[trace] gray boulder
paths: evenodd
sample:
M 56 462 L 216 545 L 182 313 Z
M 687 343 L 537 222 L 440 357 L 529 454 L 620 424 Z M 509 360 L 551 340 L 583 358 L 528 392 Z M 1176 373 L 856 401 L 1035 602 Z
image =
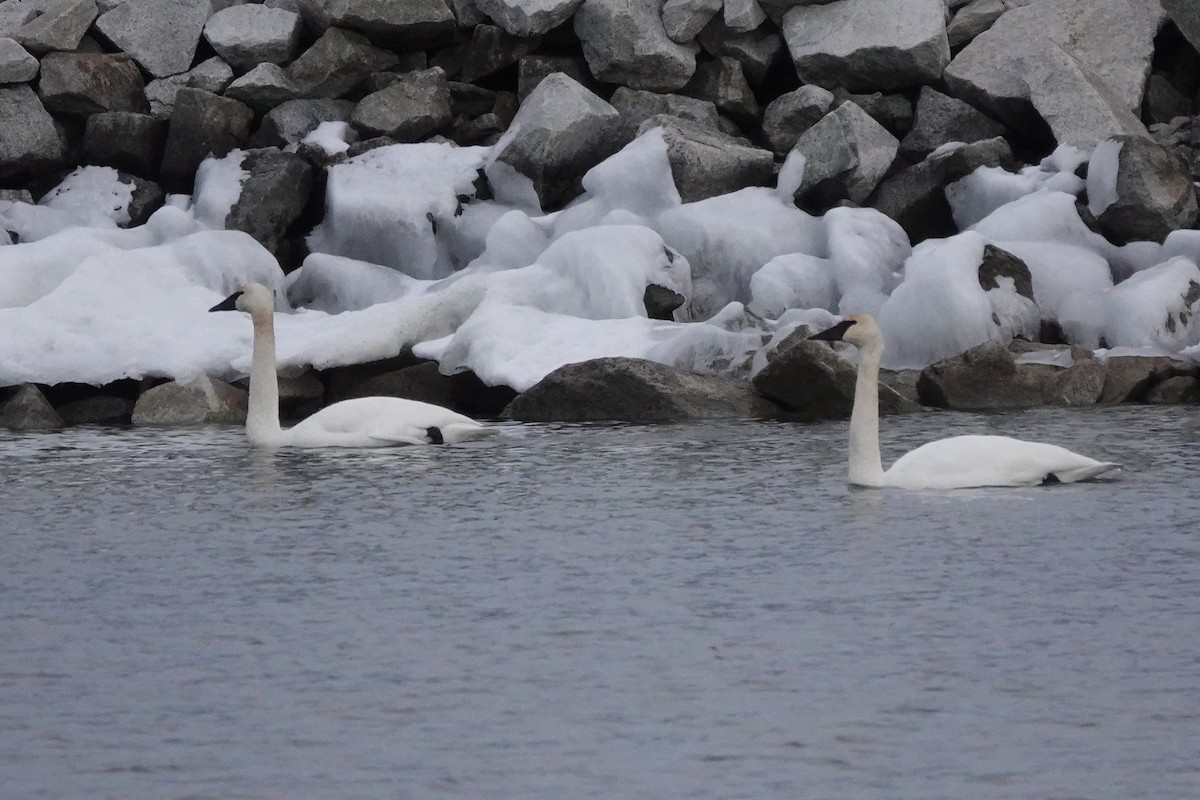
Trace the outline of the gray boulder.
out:
M 0 118 L 4 121 L 0 128 L 0 180 L 20 180 L 64 166 L 67 158 L 65 146 L 52 118 L 38 97 L 28 85 L 21 84 L 12 86 L 0 86 Z
M 770 356 L 767 364 L 752 380 L 753 387 L 761 394 L 794 414 L 807 418 L 849 418 L 853 406 L 857 369 L 826 343 L 808 339 L 810 331 L 802 326 L 784 339 Z M 881 416 L 918 411 L 918 405 L 881 381 L 879 385 L 879 409 Z
M 917 102 L 913 127 L 900 142 L 899 153 L 912 162 L 918 162 L 943 145 L 950 142 L 970 143 L 1002 136 L 1006 133 L 1004 126 L 988 117 L 980 111 L 959 99 L 947 96 L 927 86 L 922 88 Z
M 1196 50 L 1200 52 L 1200 6 L 1192 0 L 1161 0 L 1162 7 L 1184 36 Z
M 34 384 L 24 384 L 17 393 L 0 407 L 0 428 L 7 428 L 13 430 L 44 430 L 61 428 L 65 423 Z
M 757 122 L 762 113 L 754 93 L 746 80 L 740 63 L 732 58 L 724 56 L 715 60 L 699 64 L 692 78 L 681 91 L 685 95 L 712 102 L 719 111 L 735 119 L 750 122 Z
M 209 18 L 203 29 L 204 37 L 218 54 L 234 69 L 243 71 L 262 63 L 283 64 L 292 60 L 298 53 L 304 24 L 300 15 L 286 10 L 253 3 L 229 6 Z
M 173 381 L 150 388 L 138 397 L 131 416 L 132 423 L 136 425 L 181 425 L 210 423 L 227 424 L 245 423 L 249 397 L 245 390 L 203 375 L 186 384 Z
M 1043 403 L 1040 382 L 1029 375 L 1018 370 L 1014 357 L 1005 347 L 996 342 L 986 342 L 959 355 L 930 365 L 921 374 L 917 384 L 918 394 L 923 405 L 962 410 L 988 410 L 1036 407 Z
M 39 68 L 39 62 L 18 43 L 13 39 L 5 37 L 0 39 L 0 85 L 16 83 L 23 83 L 31 81 L 37 76 Z
M 773 65 L 787 56 L 783 39 L 772 26 L 766 25 L 752 31 L 739 33 L 726 26 L 721 18 L 717 18 L 702 30 L 696 40 L 705 51 L 716 58 L 729 57 L 739 62 L 747 80 L 753 86 L 759 86 Z
M 363 98 L 357 105 L 351 118 L 352 124 L 367 137 L 382 135 L 388 136 L 399 142 L 419 142 L 443 129 L 452 119 L 450 90 L 445 73 L 441 68 L 435 67 L 427 70 L 406 73 L 384 88 Z
M 392 52 L 373 46 L 364 34 L 331 27 L 307 50 L 286 68 L 288 76 L 307 98 L 337 98 L 349 92 L 363 82 L 371 73 L 387 69 L 397 63 L 398 57 Z
M 661 127 L 674 180 L 683 202 L 691 202 L 735 191 L 750 186 L 768 186 L 774 181 L 774 156 L 770 151 L 749 145 L 716 129 L 677 117 L 661 115 L 644 120 L 638 135 L 656 127 Z
M 692 121 L 704 127 L 718 130 L 718 111 L 712 101 L 675 94 L 668 94 L 618 87 L 609 102 L 620 113 L 619 141 L 623 144 L 633 140 L 644 121 L 657 115 L 667 115 Z
M 843 103 L 802 134 L 793 148 L 805 156 L 806 162 L 802 183 L 794 194 L 797 202 L 806 208 L 817 209 L 827 208 L 845 199 L 860 205 L 864 202 L 891 167 L 898 150 L 898 140 L 854 103 Z
M 126 211 L 129 218 L 127 222 L 121 223 L 121 227 L 136 227 L 146 223 L 152 214 L 164 205 L 166 198 L 166 194 L 156 182 L 131 174 L 118 172 L 118 181 L 133 187 L 129 204 Z
M 521 103 L 545 77 L 558 72 L 562 72 L 581 84 L 590 88 L 591 77 L 586 62 L 581 57 L 532 54 L 520 58 L 518 65 L 518 83 L 517 98 Z M 618 92 L 625 87 L 618 87 Z
M 1161 242 L 1172 230 L 1195 227 L 1198 213 L 1196 194 L 1189 165 L 1177 152 L 1146 139 L 1122 137 L 1117 162 L 1115 200 L 1098 214 L 1097 220 L 1106 235 L 1119 243 L 1144 240 Z
M 773 416 L 775 409 L 757 397 L 746 382 L 724 377 L 698 374 L 640 359 L 626 358 L 602 358 L 562 366 L 514 399 L 504 412 L 506 418 L 523 421 L 622 421 L 642 423 L 718 418 L 748 418 Z
M 974 0 L 959 8 L 947 26 L 947 36 L 950 47 L 955 49 L 964 45 L 989 28 L 1009 8 L 1004 0 Z
M 672 41 L 681 44 L 691 42 L 710 21 L 722 10 L 724 0 L 666 0 L 662 7 L 661 15 L 665 32 Z
M 912 103 L 901 93 L 886 94 L 879 92 L 862 94 L 849 92 L 840 88 L 833 91 L 835 107 L 848 100 L 861 108 L 878 123 L 895 136 L 902 137 L 910 131 L 913 123 L 914 111 Z
M 914 243 L 925 239 L 953 235 L 958 229 L 946 196 L 946 187 L 984 166 L 1013 166 L 1013 157 L 1008 142 L 998 137 L 963 146 L 928 157 L 923 161 L 885 178 L 867 200 L 867 204 L 898 222 Z
M 1200 379 L 1190 376 L 1178 376 L 1168 378 L 1152 387 L 1146 394 L 1144 399 L 1146 403 L 1160 405 L 1195 404 L 1200 402 Z
M 1046 0 L 1012 8 L 972 41 L 950 62 L 943 76 L 948 93 L 961 98 L 1002 121 L 1020 129 L 1036 125 L 1035 98 L 1042 97 L 1043 111 L 1053 111 L 1054 73 L 1068 67 L 1068 74 L 1058 80 L 1083 90 L 1081 75 L 1110 94 L 1115 107 L 1131 113 L 1139 108 L 1154 49 L 1154 39 L 1164 16 L 1158 0 Z M 1097 102 L 1094 89 L 1087 89 L 1088 101 Z M 1064 53 L 1075 65 L 1070 67 L 1060 54 Z M 1026 83 L 1031 75 L 1041 87 Z M 1069 100 L 1066 87 L 1058 99 Z M 1078 99 L 1073 114 L 1085 99 Z
M 14 31 L 13 38 L 30 52 L 40 54 L 52 51 L 71 51 L 77 48 L 98 14 L 96 3 L 92 0 L 58 0 L 47 5 L 44 12 Z
M 455 15 L 443 0 L 405 0 L 401 2 L 389 2 L 385 0 L 325 0 L 324 8 L 328 15 L 328 24 L 361 32 L 375 44 L 399 51 L 425 49 L 433 45 L 445 43 L 452 38 L 456 25 Z
M 824 5 L 798 6 L 785 13 L 782 26 L 783 36 L 802 81 L 832 88 L 840 85 L 851 91 L 894 90 L 938 81 L 951 58 L 945 28 L 945 8 L 943 0 L 897 0 L 884 4 L 869 0 L 836 0 Z
M 152 115 L 166 120 L 173 114 L 176 95 L 181 88 L 195 88 L 218 94 L 222 93 L 234 78 L 233 69 L 219 57 L 212 57 L 186 72 L 152 80 L 145 86 L 145 93 Z
M 149 110 L 140 70 L 130 57 L 124 54 L 78 53 L 52 52 L 42 58 L 39 94 L 47 110 L 57 113 L 83 116 L 108 111 L 143 112 Z
M 224 92 L 226 96 L 244 103 L 258 113 L 263 114 L 285 102 L 296 99 L 303 93 L 282 67 L 272 63 L 261 63 L 231 82 Z
M 497 25 L 513 36 L 524 37 L 536 36 L 547 32 L 570 19 L 583 0 L 475 0 L 477 7 Z
M 261 148 L 246 151 L 240 166 L 248 174 L 242 184 L 237 198 L 224 221 L 225 229 L 239 230 L 248 233 L 272 253 L 278 253 L 280 244 L 289 228 L 300 216 L 307 204 L 313 183 L 313 168 L 300 156 L 273 148 Z
M 204 25 L 211 13 L 212 5 L 210 0 L 127 0 L 99 16 L 95 23 L 95 29 L 120 50 L 134 59 L 148 72 L 157 78 L 180 73 L 191 67 Z
M 113 395 L 101 394 L 64 403 L 56 409 L 66 426 L 93 424 L 125 424 L 130 421 L 135 402 L 127 398 Z
M 638 0 L 588 0 L 575 14 L 574 27 L 592 74 L 600 81 L 624 85 L 630 88 L 672 93 L 683 87 L 690 79 L 695 70 L 695 57 L 699 47 L 694 44 L 679 44 L 668 38 L 663 24 L 659 5 Z
M 1001 287 L 1001 277 L 1012 282 L 1013 290 L 1019 295 L 1029 300 L 1034 300 L 1032 274 L 1023 260 L 1009 252 L 991 244 L 985 244 L 981 264 L 977 267 L 977 275 L 981 288 L 988 291 Z
M 726 27 L 735 32 L 742 33 L 754 30 L 767 20 L 757 0 L 725 0 L 723 11 L 723 21 Z
M 621 115 L 614 108 L 577 82 L 559 72 L 543 80 L 521 106 L 506 137 L 493 152 L 493 162 L 510 166 L 531 181 L 543 205 L 553 206 L 570 199 L 578 193 L 580 179 L 586 171 L 620 147 L 615 137 Z M 489 166 L 489 175 L 495 165 Z
M 1173 377 L 1194 375 L 1196 371 L 1195 365 L 1165 357 L 1117 356 L 1108 358 L 1105 363 L 1106 374 L 1104 388 L 1099 401 L 1106 404 L 1111 404 L 1143 401 L 1147 393 L 1154 385 Z
M 252 140 L 252 144 L 259 147 L 274 146 L 282 147 L 297 144 L 322 122 L 330 121 L 349 122 L 357 104 L 347 100 L 321 99 L 298 99 L 285 102 L 270 110 L 264 117 Z
M 221 157 L 243 144 L 247 139 L 254 114 L 251 109 L 238 101 L 198 89 L 184 88 L 177 93 L 174 114 L 170 121 L 160 176 L 164 186 L 173 191 L 188 191 L 192 184 L 195 171 L 203 160 L 210 156 Z
M 776 97 L 765 109 L 762 122 L 763 132 L 776 154 L 782 157 L 794 147 L 799 136 L 823 118 L 832 108 L 834 101 L 833 93 L 819 86 L 809 84 Z

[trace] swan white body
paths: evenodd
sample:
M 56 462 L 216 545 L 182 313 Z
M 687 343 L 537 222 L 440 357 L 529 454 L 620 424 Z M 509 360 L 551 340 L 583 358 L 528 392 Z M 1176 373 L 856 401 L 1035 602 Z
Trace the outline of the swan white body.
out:
M 212 310 L 236 309 L 250 313 L 254 328 L 246 433 L 252 444 L 264 447 L 377 447 L 407 444 L 435 444 L 459 442 L 488 435 L 495 431 L 469 417 L 433 404 L 393 397 L 366 397 L 347 400 L 330 405 L 288 429 L 281 428 L 279 417 L 274 325 L 274 298 L 265 286 L 253 283 Z
M 860 355 L 850 426 L 849 461 L 849 483 L 862 486 L 913 489 L 946 489 L 997 486 L 1028 486 L 1051 482 L 1069 483 L 1088 479 L 1117 468 L 1117 464 L 1097 461 L 1054 445 L 991 435 L 973 435 L 952 437 L 928 443 L 901 457 L 886 472 L 882 467 L 878 434 L 878 377 L 883 348 L 882 333 L 869 315 L 851 315 L 838 325 L 811 338 L 825 340 L 843 340 L 855 345 Z

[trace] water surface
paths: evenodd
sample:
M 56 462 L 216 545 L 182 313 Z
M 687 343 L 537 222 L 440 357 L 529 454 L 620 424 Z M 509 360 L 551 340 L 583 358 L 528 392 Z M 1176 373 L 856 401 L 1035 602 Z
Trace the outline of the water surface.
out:
M 3 798 L 330 798 L 1038 798 L 1200 797 L 1200 410 L 1113 408 L 990 416 L 930 414 L 884 420 L 885 462 L 922 441 L 951 433 L 996 432 L 1054 442 L 1128 467 L 1116 479 L 1075 486 L 943 492 L 850 489 L 844 482 L 845 424 L 718 423 L 672 426 L 511 426 L 495 441 L 458 447 L 329 452 L 252 453 L 237 429 L 75 429 L 53 434 L 0 434 L 0 770 Z

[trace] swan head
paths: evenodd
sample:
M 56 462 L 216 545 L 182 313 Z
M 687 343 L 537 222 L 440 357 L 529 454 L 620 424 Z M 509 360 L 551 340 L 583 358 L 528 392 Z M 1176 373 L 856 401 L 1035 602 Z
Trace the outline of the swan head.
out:
M 808 338 L 813 340 L 830 341 L 845 341 L 861 349 L 872 347 L 880 347 L 882 343 L 882 333 L 875 321 L 869 314 L 851 314 L 835 325 Z
M 259 312 L 273 313 L 274 307 L 274 295 L 268 288 L 258 283 L 248 283 L 240 290 L 235 292 L 220 303 L 209 309 L 210 312 L 221 311 L 239 310 L 253 314 Z

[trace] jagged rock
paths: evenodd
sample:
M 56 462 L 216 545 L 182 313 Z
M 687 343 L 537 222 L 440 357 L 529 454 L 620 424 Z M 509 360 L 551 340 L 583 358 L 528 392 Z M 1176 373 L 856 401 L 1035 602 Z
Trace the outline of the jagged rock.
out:
M 1036 105 L 1042 113 L 1055 114 L 1054 101 L 1072 101 L 1071 108 L 1057 110 L 1060 129 L 1086 129 L 1086 122 L 1071 123 L 1070 117 L 1079 114 L 1113 117 L 1120 110 L 1132 112 L 1139 108 L 1154 49 L 1153 42 L 1164 15 L 1158 0 L 1046 0 L 1009 9 L 986 31 L 980 34 L 951 61 L 943 76 L 948 93 L 961 98 L 1020 131 L 1037 125 Z M 1071 98 L 1072 90 L 1084 92 L 1085 97 Z
M 529 179 L 543 205 L 554 205 L 570 199 L 579 192 L 579 180 L 586 171 L 612 153 L 619 145 L 614 136 L 621 117 L 615 108 L 561 72 L 544 79 L 521 106 L 506 138 L 493 152 L 491 170 L 497 162 L 512 168 Z
M 325 5 L 330 24 L 363 32 L 373 43 L 399 51 L 426 49 L 432 45 L 444 43 L 452 37 L 456 23 L 454 14 L 443 0 L 405 0 L 401 2 L 389 2 L 385 0 L 326 0 Z
M 1106 378 L 1106 367 L 1094 359 L 1086 350 L 1086 355 L 1075 359 L 1071 366 L 1065 368 L 1035 364 L 1018 364 L 1018 371 L 1029 383 L 1039 386 L 1043 405 L 1073 407 L 1095 405 L 1101 397 Z
M 802 183 L 795 193 L 796 201 L 806 208 L 827 208 L 842 200 L 863 203 L 888 171 L 897 154 L 898 140 L 854 103 L 843 103 L 802 134 L 793 148 L 805 156 L 806 164 Z
M 19 28 L 33 19 L 41 9 L 38 3 L 32 2 L 0 2 L 0 37 L 10 38 Z
M 371 73 L 387 69 L 397 63 L 398 57 L 392 52 L 373 46 L 364 34 L 330 27 L 314 44 L 287 67 L 287 74 L 307 98 L 337 98 L 349 92 L 365 80 Z M 390 4 L 401 7 L 406 4 Z
M 450 92 L 445 73 L 442 69 L 436 67 L 426 70 L 406 73 L 385 88 L 363 98 L 355 109 L 350 121 L 366 136 L 386 135 L 400 142 L 416 142 L 426 139 L 449 124 L 452 118 Z
M 54 52 L 42 57 L 39 93 L 47 110 L 61 114 L 85 115 L 107 111 L 125 111 L 140 112 L 148 110 L 141 74 L 136 65 L 126 54 L 69 53 Z
M 40 54 L 52 51 L 71 51 L 76 49 L 99 13 L 94 0 L 59 0 L 48 5 L 44 12 L 16 30 L 12 37 L 31 53 Z
M 602 358 L 567 365 L 556 369 L 532 387 L 516 397 L 504 412 L 506 418 L 523 421 L 602 421 L 661 422 L 716 418 L 750 418 L 773 415 L 774 409 L 755 395 L 747 383 L 732 378 L 694 373 L 645 360 L 629 358 Z
M 474 0 L 481 11 L 487 15 L 500 27 L 513 36 L 528 37 L 543 34 L 565 22 L 573 15 L 583 0 Z
M 835 107 L 846 101 L 856 104 L 877 122 L 895 136 L 901 137 L 910 131 L 913 123 L 913 106 L 903 94 L 887 94 L 879 93 L 859 94 L 851 93 L 839 88 L 833 92 Z
M 685 44 L 693 40 L 708 23 L 722 10 L 724 0 L 666 0 L 662 7 L 661 16 L 666 34 L 673 41 L 680 44 Z
M 124 424 L 130 422 L 135 402 L 124 397 L 109 395 L 97 395 L 95 396 L 72 401 L 59 406 L 57 410 L 65 425 L 69 426 L 91 424 Z
M 674 320 L 674 312 L 685 304 L 687 299 L 684 295 L 665 287 L 655 284 L 648 284 L 644 293 L 643 301 L 648 318 L 669 321 Z
M 707 128 L 718 130 L 718 114 L 715 105 L 711 101 L 674 94 L 666 94 L 620 87 L 612 95 L 610 103 L 621 115 L 618 138 L 622 144 L 634 140 L 643 121 L 658 115 L 667 115 L 689 120 Z
M 1200 6 L 1192 0 L 1161 0 L 1161 4 L 1166 13 L 1184 36 L 1196 50 L 1200 52 Z
M 719 111 L 741 120 L 757 121 L 761 111 L 753 91 L 747 82 L 740 63 L 726 55 L 718 59 L 698 65 L 692 78 L 681 91 L 685 95 L 712 102 Z
M 291 79 L 283 68 L 276 64 L 263 62 L 229 84 L 225 91 L 226 96 L 244 103 L 255 111 L 264 114 L 273 108 L 285 102 L 298 98 L 302 93 L 300 89 Z
M 716 129 L 678 117 L 660 115 L 644 120 L 639 130 L 639 135 L 654 127 L 661 127 L 674 180 L 683 202 L 691 202 L 753 186 L 768 186 L 774 181 L 774 156 L 770 151 L 749 145 Z
M 67 157 L 65 147 L 52 118 L 29 85 L 22 85 L 0 86 L 0 142 L 0 180 L 17 180 L 65 166 Z
M 694 44 L 678 44 L 667 36 L 657 4 L 630 0 L 589 0 L 575 13 L 574 26 L 592 75 L 600 81 L 625 85 L 630 88 L 664 92 L 676 91 L 685 85 L 695 71 L 695 57 L 699 47 Z
M 1166 357 L 1116 356 L 1107 359 L 1105 363 L 1106 377 L 1103 391 L 1100 398 L 1101 403 L 1108 404 L 1143 401 L 1148 391 L 1153 385 L 1176 376 L 1195 375 L 1196 366 Z
M 833 93 L 823 88 L 809 84 L 777 97 L 766 107 L 762 122 L 763 132 L 776 154 L 782 156 L 792 149 L 800 135 L 813 126 L 829 112 L 835 102 Z
M 766 20 L 766 16 L 756 0 L 724 0 L 723 20 L 726 27 L 735 32 L 742 33 L 751 31 L 759 27 Z
M 787 56 L 783 39 L 773 28 L 765 25 L 756 30 L 740 34 L 729 29 L 719 17 L 710 22 L 695 39 L 704 51 L 715 58 L 729 57 L 739 62 L 749 85 L 757 87 L 762 84 L 773 65 Z
M 265 115 L 259 129 L 251 140 L 254 146 L 284 146 L 297 144 L 323 121 L 349 122 L 356 105 L 353 101 L 328 99 L 297 99 L 280 104 Z
M 1005 132 L 1005 127 L 963 101 L 947 96 L 927 86 L 921 89 L 916 108 L 913 128 L 901 140 L 899 150 L 900 154 L 911 161 L 916 162 L 923 159 L 936 149 L 949 142 L 971 143 L 1002 136 Z
M 130 228 L 145 224 L 154 213 L 165 204 L 166 194 L 156 182 L 131 174 L 121 172 L 118 176 L 119 181 L 133 186 L 130 201 L 126 209 L 128 221 L 120 222 L 120 227 Z
M 1090 170 L 1108 175 L 1115 173 L 1115 186 L 1100 186 L 1101 180 L 1093 174 L 1089 182 L 1089 208 L 1106 234 L 1120 243 L 1139 240 L 1161 241 L 1173 230 L 1194 227 L 1198 213 L 1196 195 L 1189 165 L 1177 153 L 1150 140 L 1134 137 L 1122 137 L 1103 143 L 1093 154 Z
M 5 37 L 0 39 L 0 84 L 23 83 L 33 80 L 38 75 L 39 64 L 37 60 L 18 43 L 13 39 Z
M 458 54 L 460 63 L 458 74 L 463 81 L 475 81 L 495 73 L 515 63 L 538 47 L 540 38 L 522 38 L 513 36 L 498 27 L 489 25 L 480 25 L 473 28 L 471 40 L 462 46 Z
M 884 179 L 867 201 L 868 205 L 882 212 L 900 224 L 913 242 L 954 234 L 958 231 L 946 195 L 946 187 L 984 166 L 1012 166 L 1013 158 L 1008 143 L 1002 138 L 997 137 L 942 152 Z
M 1000 278 L 1005 278 L 1012 281 L 1014 292 L 1030 300 L 1034 300 L 1032 274 L 1023 260 L 1009 252 L 991 244 L 985 244 L 981 262 L 977 270 L 980 287 L 987 291 L 1001 287 Z
M 836 0 L 826 5 L 795 7 L 784 15 L 782 27 L 783 36 L 802 81 L 832 88 L 840 86 L 852 91 L 894 90 L 937 81 L 951 58 L 946 37 L 943 0 L 897 0 L 883 5 L 869 0 Z
M 964 45 L 989 28 L 1009 8 L 1003 0 L 974 0 L 960 8 L 947 26 L 947 36 L 950 47 L 954 49 Z
M 303 27 L 300 15 L 289 11 L 253 3 L 227 7 L 209 18 L 203 29 L 204 37 L 218 54 L 235 70 L 245 70 L 262 63 L 283 64 L 292 60 L 298 53 Z
M 824 342 L 809 340 L 810 331 L 802 326 L 784 339 L 770 356 L 767 365 L 750 381 L 758 392 L 795 414 L 811 418 L 844 418 L 850 415 L 853 404 L 857 368 Z M 881 381 L 879 385 L 879 409 L 881 416 L 918 411 L 918 405 Z
M 224 229 L 239 230 L 250 234 L 268 250 L 275 254 L 289 227 L 302 213 L 308 201 L 313 183 L 312 167 L 300 156 L 273 148 L 261 148 L 246 151 L 239 167 L 248 174 L 242 183 L 238 196 L 224 221 Z
M 1150 388 L 1144 397 L 1144 401 L 1149 404 L 1164 405 L 1191 404 L 1200 403 L 1200 379 L 1189 376 L 1177 376 L 1166 379 Z
M 120 50 L 130 56 L 153 76 L 160 77 L 181 73 L 191 67 L 204 25 L 210 15 L 212 5 L 210 0 L 128 0 L 98 16 L 94 28 Z
M 184 88 L 177 93 L 174 113 L 170 121 L 160 176 L 167 189 L 185 191 L 191 187 L 196 169 L 205 158 L 211 156 L 222 157 L 246 141 L 254 115 L 251 109 L 238 101 L 198 89 Z
M 1005 347 L 994 341 L 989 341 L 951 358 L 932 364 L 922 372 L 917 385 L 921 404 L 959 410 L 981 410 L 1035 407 L 1042 404 L 1041 388 L 1036 380 L 1018 370 L 1013 356 Z
M 62 428 L 63 423 L 62 419 L 34 384 L 24 384 L 15 395 L 0 407 L 0 427 L 15 430 L 41 430 Z
M 237 424 L 245 422 L 248 404 L 248 395 L 246 391 L 226 383 L 202 375 L 197 379 L 185 384 L 173 381 L 150 388 L 138 397 L 131 418 L 132 424 L 179 425 L 210 423 Z
M 162 119 L 169 119 L 174 112 L 175 99 L 180 88 L 194 88 L 218 94 L 222 93 L 235 77 L 232 68 L 219 57 L 213 57 L 203 62 L 187 72 L 153 80 L 145 87 L 145 96 L 149 102 L 151 114 Z
M 587 87 L 592 78 L 583 59 L 569 56 L 555 56 L 535 54 L 522 57 L 518 63 L 518 99 L 521 103 L 544 78 L 557 72 L 561 72 Z

